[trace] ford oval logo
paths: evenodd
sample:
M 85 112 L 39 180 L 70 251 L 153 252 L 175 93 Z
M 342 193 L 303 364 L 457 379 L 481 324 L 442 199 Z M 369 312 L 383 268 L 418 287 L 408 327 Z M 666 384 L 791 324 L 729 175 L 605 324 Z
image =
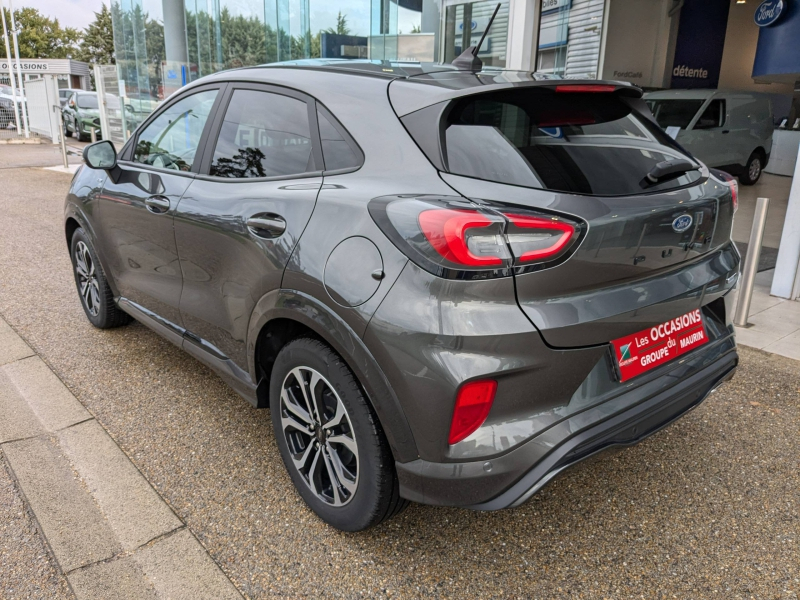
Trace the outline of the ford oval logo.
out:
M 674 231 L 680 233 L 684 232 L 690 228 L 694 219 L 689 214 L 684 214 L 675 218 L 672 223 L 672 227 Z
M 779 19 L 785 8 L 785 4 L 784 0 L 766 0 L 757 7 L 754 17 L 755 23 L 760 27 L 765 27 L 773 24 Z

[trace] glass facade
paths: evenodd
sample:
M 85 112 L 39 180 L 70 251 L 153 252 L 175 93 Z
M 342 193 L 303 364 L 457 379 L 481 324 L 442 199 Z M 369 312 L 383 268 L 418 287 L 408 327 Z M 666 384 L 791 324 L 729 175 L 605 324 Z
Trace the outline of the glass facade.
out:
M 362 58 L 411 61 L 436 61 L 439 57 L 439 35 L 443 1 L 447 10 L 463 20 L 464 7 L 474 4 L 476 17 L 494 6 L 490 1 L 455 5 L 445 0 L 341 0 L 335 3 L 325 0 L 113 0 L 111 6 L 120 90 L 109 90 L 122 96 L 129 122 L 126 131 L 133 129 L 159 102 L 184 85 L 201 77 L 225 69 L 307 58 Z M 481 54 L 492 59 L 486 64 L 501 64 L 501 57 L 492 50 Z M 461 37 L 450 36 L 450 45 L 461 42 Z M 504 19 L 507 27 L 507 1 Z
M 539 33 L 539 49 L 536 67 L 536 71 L 563 77 L 587 79 L 597 79 L 601 45 L 605 0 L 542 0 L 542 12 Z

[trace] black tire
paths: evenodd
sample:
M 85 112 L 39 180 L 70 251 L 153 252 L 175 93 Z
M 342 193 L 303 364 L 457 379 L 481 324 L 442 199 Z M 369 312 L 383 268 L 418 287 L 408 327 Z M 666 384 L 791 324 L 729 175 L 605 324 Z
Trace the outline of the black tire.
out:
M 753 185 L 758 182 L 765 166 L 766 158 L 761 150 L 755 150 L 750 156 L 739 178 L 740 184 L 748 186 Z
M 72 137 L 73 134 L 72 133 L 69 129 L 66 119 L 64 119 L 64 133 L 66 137 Z
M 70 245 L 70 255 L 73 267 L 73 271 L 82 307 L 89 321 L 96 327 L 102 329 L 118 327 L 129 323 L 133 320 L 129 315 L 118 308 L 114 301 L 113 295 L 91 242 L 83 229 L 79 228 L 74 232 Z M 84 282 L 87 278 L 82 275 L 81 269 L 94 277 L 88 277 L 87 288 L 95 287 L 93 293 L 90 288 L 86 296 L 82 291 Z M 81 257 L 86 252 L 91 263 L 87 261 L 85 256 Z
M 319 340 L 304 337 L 291 341 L 282 348 L 277 357 L 270 376 L 270 408 L 276 440 L 285 466 L 297 490 L 306 503 L 321 519 L 340 530 L 351 532 L 360 531 L 376 525 L 402 511 L 410 503 L 399 496 L 399 484 L 391 452 L 379 422 L 353 373 L 336 352 Z M 355 489 L 343 506 L 335 506 L 317 494 L 294 463 L 281 418 L 290 415 L 282 406 L 281 395 L 285 382 L 292 382 L 297 368 L 315 371 L 324 378 L 324 384 L 329 384 L 346 410 L 345 428 L 357 444 L 357 477 Z M 331 445 L 324 441 L 318 452 L 318 458 L 327 452 L 330 465 Z M 317 389 L 322 388 L 318 395 L 336 401 L 324 385 L 317 384 Z M 307 464 L 314 466 L 313 449 L 309 448 Z M 302 438 L 310 440 L 303 448 L 308 448 L 316 438 L 302 434 Z M 320 478 L 325 477 L 323 465 L 320 469 Z M 343 487 L 339 494 L 347 492 Z M 325 423 L 324 416 L 319 421 Z

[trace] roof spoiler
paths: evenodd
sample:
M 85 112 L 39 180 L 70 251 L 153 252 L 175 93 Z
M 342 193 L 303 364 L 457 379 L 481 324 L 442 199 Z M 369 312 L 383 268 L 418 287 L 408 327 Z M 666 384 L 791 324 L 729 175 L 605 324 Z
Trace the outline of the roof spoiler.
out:
M 470 46 L 454 59 L 451 64 L 460 70 L 479 71 L 483 68 L 483 61 L 478 57 L 478 53 L 491 26 L 502 4 L 498 3 L 483 33 L 477 46 Z

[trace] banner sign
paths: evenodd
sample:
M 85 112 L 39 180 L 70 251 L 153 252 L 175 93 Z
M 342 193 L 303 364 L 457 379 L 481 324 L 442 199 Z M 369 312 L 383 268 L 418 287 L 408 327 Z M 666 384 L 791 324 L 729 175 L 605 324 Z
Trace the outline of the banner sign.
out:
M 672 75 L 671 87 L 679 89 L 696 88 L 717 88 L 718 86 L 730 4 L 729 0 L 686 0 L 681 10 Z

